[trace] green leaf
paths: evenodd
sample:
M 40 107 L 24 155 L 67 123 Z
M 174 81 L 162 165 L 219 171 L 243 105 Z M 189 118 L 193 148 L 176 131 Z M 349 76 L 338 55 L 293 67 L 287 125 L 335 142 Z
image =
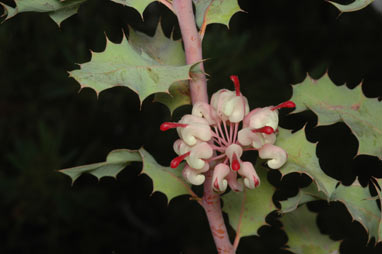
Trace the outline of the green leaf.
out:
M 260 179 L 261 179 L 261 183 L 259 187 L 253 190 L 246 190 L 242 192 L 234 192 L 232 191 L 222 197 L 224 204 L 223 210 L 228 214 L 230 223 L 240 236 L 241 237 L 252 235 L 256 235 L 259 228 L 266 224 L 265 217 L 271 212 L 277 209 L 272 200 L 275 189 L 269 182 L 267 179 L 267 170 L 260 166 L 257 166 L 256 169 Z
M 306 140 L 305 131 L 304 129 L 292 134 L 291 131 L 279 128 L 279 133 L 276 145 L 284 149 L 288 154 L 288 159 L 286 164 L 280 168 L 281 175 L 285 175 L 294 172 L 303 173 L 307 174 L 317 184 L 318 190 L 323 192 L 329 198 L 335 188 L 337 181 L 334 179 L 326 175 L 320 168 L 318 159 L 316 155 L 316 145 L 311 143 Z
M 95 90 L 97 94 L 103 90 L 117 86 L 124 86 L 129 88 L 136 92 L 142 102 L 147 97 L 152 94 L 160 92 L 165 93 L 169 93 L 169 88 L 173 83 L 189 79 L 189 73 L 192 65 L 172 66 L 174 65 L 163 64 L 149 55 L 146 51 L 137 49 L 133 46 L 124 38 L 119 45 L 107 40 L 107 45 L 105 51 L 98 53 L 93 53 L 91 61 L 81 65 L 81 69 L 70 72 L 70 75 L 78 81 L 82 87 L 89 87 Z
M 190 187 L 190 185 L 183 180 L 182 171 L 184 164 L 179 165 L 178 167 L 174 169 L 169 167 L 164 167 L 158 164 L 152 156 L 148 152 L 143 149 L 140 149 L 140 153 L 142 157 L 143 163 L 143 168 L 142 172 L 148 175 L 152 179 L 153 183 L 153 191 L 159 191 L 164 193 L 167 197 L 169 201 L 175 197 L 185 194 L 189 194 L 194 195 Z
M 193 0 L 195 5 L 196 13 L 196 22 L 199 28 L 203 27 L 203 22 L 205 26 L 212 23 L 219 23 L 229 26 L 229 22 L 232 16 L 237 12 L 241 11 L 237 0 Z
M 339 249 L 340 242 L 331 240 L 327 235 L 321 234 L 317 226 L 316 222 L 316 218 L 315 214 L 309 211 L 306 206 L 302 206 L 294 211 L 293 213 L 288 213 L 282 216 L 281 221 L 284 225 L 284 229 L 288 236 L 288 240 L 289 250 L 297 254 L 332 254 L 339 253 L 338 249 Z
M 54 0 L 15 0 L 16 6 L 15 8 L 9 6 L 2 3 L 0 3 L 5 9 L 4 15 L 6 15 L 8 19 L 20 13 L 25 12 L 43 12 L 48 13 L 51 18 L 60 26 L 62 21 L 77 13 L 79 6 L 87 0 L 68 0 L 64 1 Z
M 141 50 L 145 52 L 152 58 L 161 64 L 176 66 L 182 66 L 186 64 L 186 59 L 181 40 L 175 41 L 165 36 L 159 22 L 155 35 L 151 37 L 139 32 L 134 32 L 131 28 L 129 37 L 129 41 L 132 46 L 138 50 Z M 181 106 L 190 104 L 191 100 L 189 88 L 187 81 L 179 81 L 170 86 L 169 93 L 159 93 L 155 95 L 154 101 L 160 102 L 167 106 L 172 114 L 175 109 Z
M 138 151 L 125 149 L 121 149 L 119 150 L 113 150 L 108 154 L 105 162 L 95 163 L 87 165 L 81 166 L 60 170 L 59 171 L 71 177 L 73 182 L 77 180 L 81 175 L 85 173 L 89 173 L 95 176 L 99 179 L 106 176 L 116 177 L 119 172 L 132 162 L 137 162 L 143 161 Z
M 170 94 L 163 93 L 159 93 L 155 94 L 154 101 L 155 102 L 159 102 L 165 105 L 170 109 L 170 113 L 173 114 L 173 113 L 178 107 L 191 104 L 191 100 L 189 86 L 188 82 L 177 82 L 171 86 L 169 90 Z
M 333 5 L 342 12 L 352 12 L 360 10 L 366 7 L 374 1 L 375 0 L 353 0 L 355 1 L 347 5 L 345 5 L 339 4 L 332 1 L 327 1 Z
M 296 210 L 298 206 L 314 200 L 319 200 L 338 201 L 343 203 L 354 220 L 358 221 L 365 229 L 369 234 L 369 239 L 374 236 L 377 241 L 382 241 L 382 227 L 381 220 L 382 222 L 381 212 L 378 207 L 375 198 L 372 197 L 367 187 L 365 188 L 360 185 L 358 181 L 356 181 L 350 186 L 339 185 L 329 198 L 328 198 L 316 189 L 314 184 L 312 184 L 306 188 L 300 189 L 299 193 L 296 196 L 280 202 L 282 206 L 281 213 L 287 213 Z
M 377 241 L 381 240 L 380 239 L 380 235 L 379 228 L 381 220 L 381 213 L 377 205 L 376 201 L 371 195 L 368 187 L 362 187 L 357 180 L 350 186 L 345 186 L 341 185 L 336 189 L 331 198 L 332 201 L 339 201 L 343 203 L 346 207 L 353 219 L 359 221 L 369 234 L 369 239 L 374 236 Z
M 175 169 L 159 165 L 155 160 L 148 152 L 142 148 L 138 150 L 133 150 L 123 149 L 111 151 L 108 155 L 106 161 L 104 162 L 97 163 L 60 170 L 60 172 L 71 177 L 73 182 L 81 175 L 87 173 L 94 175 L 99 179 L 107 176 L 116 177 L 117 174 L 132 162 L 143 162 L 143 167 L 142 172 L 150 177 L 153 182 L 153 191 L 159 191 L 164 193 L 167 197 L 168 201 L 177 196 L 185 194 L 193 194 L 193 193 L 189 185 L 183 180 L 181 171 L 182 165 Z
M 382 158 L 382 123 L 382 103 L 375 99 L 367 98 L 363 95 L 361 85 L 351 90 L 344 86 L 335 86 L 326 74 L 325 76 L 318 80 L 314 80 L 308 77 L 300 84 L 293 86 L 293 95 L 292 99 L 297 105 L 295 113 L 310 109 L 318 116 L 318 125 L 328 125 L 342 121 L 347 124 L 353 133 L 357 138 L 359 142 L 359 147 L 358 154 L 364 154 L 376 156 Z
M 328 200 L 328 198 L 323 192 L 319 191 L 318 192 L 317 185 L 313 183 L 307 187 L 300 189 L 297 195 L 286 200 L 282 201 L 280 201 L 281 207 L 280 212 L 282 213 L 286 213 L 294 211 L 298 206 L 314 200 Z
M 143 18 L 143 13 L 146 7 L 151 3 L 156 1 L 158 0 L 111 0 L 114 2 L 127 6 L 134 8 L 139 12 L 142 18 Z
M 381 205 L 382 205 L 382 195 L 381 191 L 382 183 L 382 179 L 375 179 L 377 183 L 378 184 L 374 184 L 374 185 L 376 188 L 378 195 L 379 200 Z M 381 209 L 380 215 L 381 219 L 378 224 L 378 237 L 377 242 L 378 242 L 382 241 L 382 211 Z

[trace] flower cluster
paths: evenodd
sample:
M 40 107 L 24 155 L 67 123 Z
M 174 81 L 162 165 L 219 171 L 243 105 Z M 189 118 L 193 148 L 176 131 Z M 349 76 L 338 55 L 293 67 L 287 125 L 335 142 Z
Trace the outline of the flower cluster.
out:
M 250 112 L 247 99 L 241 94 L 239 81 L 237 76 L 230 76 L 235 86 L 235 92 L 224 89 L 218 91 L 212 96 L 210 104 L 199 102 L 193 105 L 192 114 L 184 115 L 178 123 L 166 122 L 159 127 L 164 131 L 175 127 L 180 138 L 174 142 L 174 150 L 179 156 L 171 161 L 171 167 L 176 169 L 182 161 L 186 159 L 186 164 L 183 170 L 183 177 L 192 184 L 197 185 L 203 184 L 205 180 L 204 173 L 210 170 L 210 165 L 214 165 L 212 187 L 217 192 L 224 192 L 228 185 L 235 191 L 242 191 L 245 186 L 252 189 L 260 185 L 260 180 L 252 163 L 240 160 L 243 152 L 250 150 L 257 150 L 260 158 L 268 159 L 267 163 L 270 168 L 275 169 L 279 168 L 287 161 L 287 154 L 282 148 L 275 146 L 277 128 L 278 124 L 278 109 L 296 107 L 290 100 L 279 105 L 255 109 Z M 237 179 L 239 174 L 241 178 Z

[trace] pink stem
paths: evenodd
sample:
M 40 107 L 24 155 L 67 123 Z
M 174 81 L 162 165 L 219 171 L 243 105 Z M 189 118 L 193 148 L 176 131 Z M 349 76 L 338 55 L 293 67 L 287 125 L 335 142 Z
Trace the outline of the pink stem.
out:
M 206 78 L 204 74 L 204 67 L 201 61 L 203 60 L 202 55 L 201 39 L 196 27 L 194 14 L 193 13 L 192 0 L 173 0 L 173 8 L 177 16 L 183 40 L 186 56 L 186 64 L 192 64 L 199 63 L 202 73 L 192 73 L 191 76 L 190 87 L 192 103 L 194 104 L 197 102 L 204 102 L 208 103 L 207 85 Z
M 234 248 L 229 239 L 227 231 L 222 214 L 221 207 L 220 199 L 220 195 L 214 192 L 212 188 L 212 172 L 211 170 L 206 173 L 206 179 L 204 185 L 204 194 L 202 200 L 202 205 L 206 213 L 209 223 L 212 234 L 219 254 L 234 254 L 235 252 Z
M 195 19 L 193 12 L 192 0 L 173 0 L 173 8 L 177 16 L 183 40 L 186 56 L 186 60 L 187 64 L 194 64 L 199 62 L 200 68 L 202 72 L 197 74 L 193 73 L 190 83 L 190 88 L 192 103 L 203 102 L 208 103 L 207 84 L 202 61 L 202 55 L 201 38 L 196 28 Z M 229 239 L 222 213 L 220 201 L 220 195 L 214 192 L 212 188 L 212 177 L 213 171 L 209 170 L 206 174 L 206 179 L 204 185 L 204 193 L 202 199 L 202 205 L 206 213 L 217 250 L 219 254 L 234 254 L 235 252 L 232 244 Z

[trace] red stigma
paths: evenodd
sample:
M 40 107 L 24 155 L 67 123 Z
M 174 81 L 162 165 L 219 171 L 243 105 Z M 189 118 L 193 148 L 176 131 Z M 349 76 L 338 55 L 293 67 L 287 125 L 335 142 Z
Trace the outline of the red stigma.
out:
M 268 126 L 264 126 L 264 127 L 257 129 L 252 130 L 252 132 L 256 133 L 258 132 L 263 133 L 269 135 L 273 133 L 274 133 L 274 129 L 272 127 Z
M 220 190 L 218 182 L 218 181 L 217 177 L 214 182 L 214 185 L 215 189 Z
M 171 129 L 179 127 L 183 128 L 187 126 L 187 124 L 175 123 L 169 122 L 165 122 L 160 125 L 160 130 L 163 131 L 168 131 L 166 130 Z
M 238 159 L 237 158 L 236 153 L 234 153 L 233 156 L 233 158 L 231 166 L 232 170 L 236 171 L 240 170 L 240 163 Z
M 171 161 L 170 166 L 172 168 L 177 168 L 182 161 L 188 156 L 190 155 L 190 152 L 188 152 L 175 158 Z
M 234 84 L 236 92 L 236 96 L 239 96 L 240 94 L 240 83 L 237 75 L 231 75 L 230 78 Z
M 254 176 L 253 175 L 254 183 L 255 187 L 258 187 L 260 183 L 258 179 Z
M 291 101 L 287 101 L 283 103 L 282 103 L 277 106 L 274 107 L 270 110 L 275 110 L 283 108 L 295 108 L 296 106 L 297 105 L 293 102 Z

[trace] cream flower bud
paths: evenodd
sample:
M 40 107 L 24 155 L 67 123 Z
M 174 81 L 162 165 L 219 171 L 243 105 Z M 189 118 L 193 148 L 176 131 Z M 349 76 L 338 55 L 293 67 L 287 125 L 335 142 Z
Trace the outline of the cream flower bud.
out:
M 212 185 L 213 189 L 217 192 L 224 192 L 227 188 L 227 180 L 225 179 L 228 174 L 230 173 L 230 169 L 227 165 L 223 163 L 220 163 L 215 166 L 213 174 L 213 178 Z
M 205 119 L 197 116 L 191 115 L 186 115 L 182 117 L 182 118 L 179 122 L 179 124 L 183 124 L 186 126 L 184 127 L 178 127 L 177 130 L 179 137 L 183 139 L 186 144 L 192 146 L 196 144 L 198 140 L 204 141 L 208 141 L 210 140 L 212 136 L 210 127 L 208 121 Z
M 278 112 L 277 110 L 273 110 L 272 107 L 264 107 L 266 108 L 256 109 L 249 113 L 247 117 L 249 118 L 249 123 L 247 122 L 250 128 L 257 129 L 267 126 L 272 127 L 275 131 L 277 128 L 279 120 L 278 116 Z
M 240 170 L 238 172 L 244 179 L 244 184 L 247 188 L 252 189 L 259 186 L 260 182 L 260 180 L 251 162 L 242 162 L 242 166 Z
M 173 149 L 178 155 L 185 156 L 181 159 L 185 159 L 190 167 L 197 170 L 201 170 L 207 166 L 209 164 L 204 160 L 211 158 L 213 154 L 213 150 L 208 143 L 199 141 L 196 145 L 192 146 L 188 146 L 185 142 L 179 139 L 174 143 Z
M 240 144 L 244 146 L 248 146 L 250 145 L 255 148 L 259 149 L 265 144 L 274 144 L 276 140 L 276 135 L 273 133 L 270 134 L 266 134 L 258 132 L 254 132 L 249 128 L 245 128 L 241 130 L 240 130 L 238 134 L 238 140 Z
M 208 104 L 204 102 L 198 102 L 193 105 L 192 114 L 198 117 L 202 117 L 206 119 L 210 125 L 216 125 L 218 122 L 218 117 L 214 109 Z
M 259 157 L 263 159 L 270 159 L 267 163 L 269 167 L 273 169 L 277 169 L 281 167 L 287 160 L 287 153 L 281 148 L 277 146 L 275 146 L 271 144 L 265 144 L 259 151 Z
M 249 112 L 249 107 L 248 102 L 246 98 L 240 94 L 241 95 L 236 95 L 236 93 L 225 89 L 221 89 L 214 94 L 211 99 L 211 106 L 215 109 L 217 113 L 222 119 L 224 121 L 228 120 L 233 123 L 237 123 L 243 120 L 244 116 Z
M 198 171 L 186 165 L 182 173 L 184 178 L 190 183 L 194 185 L 199 185 L 203 184 L 205 180 L 205 176 Z M 208 169 L 207 167 L 207 169 L 206 172 Z

